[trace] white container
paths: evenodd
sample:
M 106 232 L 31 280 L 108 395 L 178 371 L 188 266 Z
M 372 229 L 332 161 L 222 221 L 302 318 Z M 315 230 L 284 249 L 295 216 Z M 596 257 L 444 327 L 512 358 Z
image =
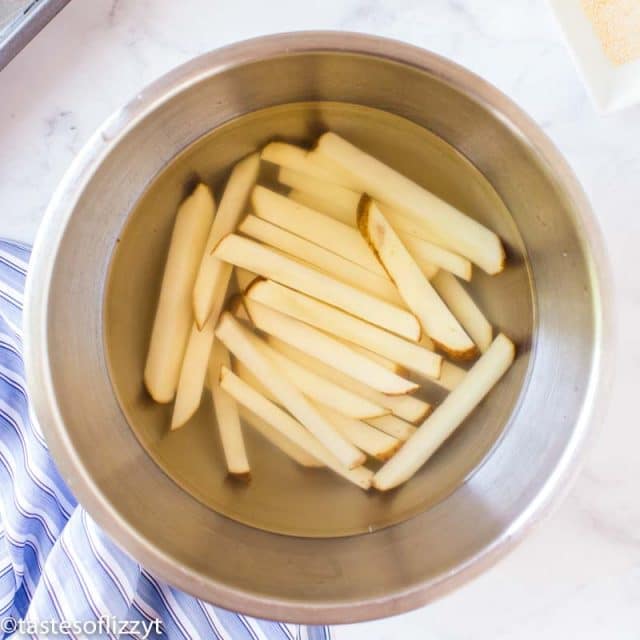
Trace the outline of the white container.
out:
M 608 58 L 592 24 L 582 7 L 582 0 L 549 0 L 549 4 L 563 32 L 572 57 L 598 110 L 604 113 L 622 109 L 640 103 L 640 58 L 617 66 Z

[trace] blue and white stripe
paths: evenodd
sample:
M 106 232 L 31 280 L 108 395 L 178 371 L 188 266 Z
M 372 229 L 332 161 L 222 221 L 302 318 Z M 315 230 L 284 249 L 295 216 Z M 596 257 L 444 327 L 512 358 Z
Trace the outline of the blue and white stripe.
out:
M 61 478 L 50 456 L 43 436 L 29 406 L 24 376 L 21 321 L 24 287 L 31 248 L 16 242 L 0 240 L 0 621 L 9 617 L 33 621 L 78 621 L 97 620 L 102 616 L 147 622 L 161 619 L 162 634 L 151 633 L 150 638 L 236 640 L 331 640 L 328 627 L 305 627 L 249 618 L 195 599 L 163 583 L 137 564 L 114 544 L 79 505 Z M 94 637 L 115 638 L 113 633 Z M 71 632 L 66 637 L 76 638 Z

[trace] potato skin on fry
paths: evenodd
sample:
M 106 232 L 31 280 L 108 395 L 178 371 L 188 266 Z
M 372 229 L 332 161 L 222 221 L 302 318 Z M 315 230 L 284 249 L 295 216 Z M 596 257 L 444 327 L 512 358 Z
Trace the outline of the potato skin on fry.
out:
M 477 347 L 439 296 L 388 221 L 370 197 L 364 194 L 360 201 L 358 211 L 358 228 L 391 279 L 396 285 L 407 306 L 413 311 L 427 335 L 446 353 L 452 357 L 463 360 L 474 358 L 478 353 Z

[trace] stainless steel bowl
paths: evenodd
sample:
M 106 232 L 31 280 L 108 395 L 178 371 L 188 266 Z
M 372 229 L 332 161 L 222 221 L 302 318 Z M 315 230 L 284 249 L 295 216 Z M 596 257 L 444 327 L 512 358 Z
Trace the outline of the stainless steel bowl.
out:
M 568 483 L 596 410 L 607 375 L 607 269 L 591 211 L 571 172 L 535 124 L 498 91 L 474 75 L 433 54 L 390 40 L 346 33 L 303 33 L 272 36 L 242 43 L 200 57 L 155 82 L 103 125 L 73 163 L 49 206 L 34 252 L 27 292 L 26 323 L 28 381 L 35 409 L 59 468 L 82 504 L 121 546 L 152 571 L 178 587 L 217 604 L 254 615 L 303 622 L 350 622 L 393 614 L 424 604 L 474 576 L 508 550 L 543 513 Z M 230 163 L 274 136 L 304 142 L 325 128 L 334 128 L 498 230 L 508 246 L 510 268 L 497 279 L 475 277 L 476 292 L 495 324 L 518 341 L 518 362 L 480 409 L 409 484 L 388 496 L 368 495 L 336 482 L 327 473 L 302 473 L 252 436 L 250 445 L 257 477 L 248 490 L 226 482 L 206 405 L 191 425 L 174 434 L 166 435 L 167 408 L 153 406 L 144 393 L 140 376 L 153 307 L 175 207 L 196 174 L 217 185 Z

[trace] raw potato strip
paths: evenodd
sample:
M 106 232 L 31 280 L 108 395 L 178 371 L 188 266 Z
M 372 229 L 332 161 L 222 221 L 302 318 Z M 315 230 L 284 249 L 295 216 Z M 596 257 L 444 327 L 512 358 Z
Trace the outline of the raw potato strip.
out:
M 405 307 L 404 302 L 387 276 L 378 275 L 351 261 L 329 250 L 256 216 L 248 215 L 238 228 L 240 232 L 254 239 L 266 244 L 310 265 L 334 278 L 393 304 Z
M 306 194 L 312 197 L 308 201 L 316 204 L 307 204 L 289 194 L 291 199 L 312 209 L 323 212 L 351 227 L 357 227 L 357 211 L 361 194 L 346 188 L 289 168 L 281 167 L 278 173 L 278 181 L 294 190 L 299 194 Z
M 346 344 L 357 352 L 379 364 L 390 371 L 401 374 L 404 369 L 397 363 L 388 358 L 347 340 L 341 339 Z
M 291 189 L 287 195 L 290 199 L 299 204 L 309 208 L 323 213 L 345 224 L 352 226 L 350 222 L 352 215 L 351 211 L 347 214 L 342 203 L 330 201 L 327 197 L 326 199 L 307 192 L 296 189 Z
M 504 334 L 499 334 L 490 347 L 480 358 L 469 371 L 462 382 L 452 391 L 390 461 L 383 466 L 374 477 L 374 485 L 377 489 L 385 491 L 398 486 L 413 476 L 417 471 L 459 426 L 483 399 L 509 368 L 515 356 L 515 346 Z
M 326 214 L 350 227 L 357 227 L 358 208 L 361 194 L 346 188 L 320 180 L 296 171 L 282 168 L 277 179 L 284 184 L 295 189 L 289 193 L 289 198 L 302 205 Z M 471 279 L 472 271 L 471 262 L 457 254 L 429 241 L 423 237 L 405 231 L 407 218 L 391 211 L 385 211 L 384 214 L 428 279 L 432 279 L 440 268 L 451 272 L 467 281 Z M 414 231 L 413 226 L 409 220 L 409 230 Z
M 321 416 L 300 391 L 278 372 L 272 361 L 255 345 L 258 338 L 240 324 L 229 312 L 224 312 L 216 330 L 216 335 L 236 358 L 245 364 L 262 384 L 325 446 L 329 449 L 344 466 L 351 469 L 363 463 L 364 459 L 361 453 L 342 436 Z
M 174 430 L 182 426 L 189 420 L 199 407 L 206 377 L 207 364 L 214 340 L 214 330 L 223 307 L 232 271 L 231 266 L 215 258 L 211 252 L 223 237 L 234 230 L 237 224 L 258 174 L 259 166 L 259 155 L 254 153 L 238 163 L 234 168 L 229 179 L 211 228 L 194 287 L 194 311 L 196 320 L 192 327 L 183 362 L 176 394 L 171 429 Z
M 472 265 L 470 261 L 452 252 L 437 245 L 401 231 L 396 227 L 392 220 L 388 220 L 412 257 L 420 267 L 426 277 L 430 280 L 437 275 L 439 268 L 452 273 L 469 282 L 472 276 Z
M 373 427 L 391 436 L 397 440 L 402 440 L 403 442 L 415 433 L 416 429 L 413 425 L 392 415 L 385 415 L 374 418 L 368 418 L 364 421 Z M 264 396 L 273 402 L 277 402 L 273 395 L 258 382 L 253 374 L 240 362 L 236 362 L 236 372 L 241 378 Z M 358 447 L 374 456 L 366 447 L 361 447 L 356 441 L 351 439 L 345 434 L 348 440 Z M 273 352 L 285 357 L 283 353 L 277 350 L 275 346 L 269 345 Z M 320 402 L 326 409 L 331 410 L 331 405 Z M 340 425 L 335 425 L 335 421 L 331 419 L 331 423 L 337 427 Z M 340 412 L 334 410 L 332 414 L 339 414 Z M 290 361 L 295 362 L 292 358 L 286 358 Z M 277 337 L 271 339 L 277 342 Z
M 296 170 L 323 180 L 347 186 L 350 181 L 348 177 L 335 167 L 325 168 L 311 157 L 308 151 L 300 147 L 290 144 L 279 142 L 273 142 L 266 145 L 261 152 L 261 159 L 281 166 Z
M 359 223 L 362 234 L 368 240 L 396 284 L 401 295 L 419 319 L 423 328 L 439 347 L 455 358 L 470 359 L 476 355 L 477 348 L 448 308 L 440 298 L 409 253 L 391 226 L 373 201 L 363 196 L 361 212 Z
M 365 420 L 367 423 L 383 432 L 392 436 L 402 441 L 406 441 L 410 437 L 416 432 L 416 427 L 413 425 L 393 415 L 388 415 Z
M 365 419 L 387 415 L 389 411 L 365 399 L 306 369 L 276 350 L 267 343 L 261 340 L 260 347 L 264 353 L 273 360 L 279 370 L 303 393 L 310 399 L 327 406 L 349 417 Z
M 418 389 L 418 384 L 401 377 L 355 351 L 343 342 L 311 326 L 252 299 L 245 297 L 244 304 L 250 318 L 256 328 L 270 335 L 274 336 L 336 368 L 348 375 L 384 393 L 392 395 L 402 395 Z
M 177 429 L 184 425 L 193 415 L 199 407 L 205 383 L 209 359 L 214 341 L 214 330 L 213 315 L 200 331 L 195 321 L 192 326 L 183 361 L 176 393 L 171 423 L 171 430 Z
M 424 419 L 431 410 L 431 405 L 410 395 L 392 396 L 379 392 L 372 388 L 337 370 L 334 366 L 328 365 L 279 339 L 268 335 L 267 342 L 277 350 L 314 373 L 329 379 L 343 387 L 387 409 L 391 410 L 393 414 L 407 421 L 417 423 Z
M 217 321 L 228 285 L 231 272 L 228 266 L 222 263 L 211 254 L 222 238 L 234 231 L 242 215 L 251 190 L 257 178 L 259 170 L 259 153 L 253 153 L 235 165 L 226 185 L 217 213 L 208 237 L 205 251 L 201 261 L 193 293 L 194 315 L 199 328 L 202 328 L 210 315 L 214 315 L 214 326 Z
M 506 256 L 499 237 L 493 232 L 393 169 L 353 145 L 336 134 L 330 132 L 321 136 L 311 157 L 315 155 L 328 158 L 353 179 L 352 188 L 390 205 L 401 213 L 417 220 L 429 231 L 447 240 L 448 247 L 467 258 L 490 274 L 496 274 L 503 270 Z
M 199 263 L 203 254 L 208 233 L 213 220 L 215 205 L 209 187 L 200 183 L 194 191 L 179 207 L 173 230 L 154 321 L 144 374 L 145 386 L 154 400 L 160 403 L 168 403 L 174 398 L 180 374 L 184 354 L 193 320 L 191 297 Z
M 343 466 L 341 462 L 295 419 L 275 404 L 263 396 L 227 368 L 222 368 L 221 387 L 241 404 L 264 420 L 272 427 L 296 444 L 314 458 L 323 463 L 333 471 L 365 490 L 370 487 L 373 474 L 370 470 L 362 466 L 350 469 Z
M 250 476 L 250 467 L 247 457 L 238 410 L 235 400 L 220 388 L 219 384 L 222 366 L 229 368 L 231 365 L 228 350 L 217 340 L 213 347 L 209 364 L 209 380 L 212 396 L 212 400 L 228 471 L 230 475 L 248 480 Z
M 387 204 L 377 201 L 378 206 L 385 217 L 392 221 L 395 231 L 404 237 L 406 236 L 418 238 L 436 247 L 443 249 L 449 253 L 448 261 L 453 256 L 456 261 L 456 266 L 445 270 L 449 270 L 463 280 L 470 281 L 472 276 L 472 261 L 461 255 L 455 239 L 449 239 L 434 231 L 418 220 L 400 212 Z
M 257 431 L 266 439 L 279 449 L 286 455 L 302 466 L 309 468 L 320 468 L 325 466 L 320 462 L 281 433 L 272 427 L 264 420 L 242 405 L 239 409 L 240 417 L 250 426 Z
M 232 369 L 235 374 L 259 393 L 272 402 L 280 406 L 282 406 L 277 399 L 256 377 L 250 370 L 249 368 L 240 361 L 236 360 Z
M 369 455 L 379 460 L 384 461 L 388 460 L 401 445 L 401 441 L 397 438 L 389 435 L 371 425 L 357 419 L 346 416 L 321 403 L 314 403 L 318 411 L 351 443 Z M 270 401 L 278 404 L 276 398 L 260 384 L 246 367 L 239 363 L 237 375 L 248 384 Z
M 456 251 L 455 242 L 452 243 L 432 232 L 426 230 L 423 224 L 398 212 L 384 203 L 377 202 L 379 209 L 390 222 L 396 232 L 404 240 L 408 238 L 423 242 L 416 245 L 418 249 L 415 256 L 425 260 L 428 254 L 444 269 L 453 273 L 465 281 L 470 281 L 472 276 L 472 262 L 461 255 Z M 435 275 L 422 263 L 421 267 L 430 280 Z M 434 256 L 432 251 L 441 252 L 438 256 Z M 429 248 L 425 254 L 425 246 Z
M 430 377 L 439 378 L 442 357 L 415 344 L 383 330 L 349 314 L 272 281 L 261 280 L 254 283 L 246 292 L 246 297 L 317 328 L 391 359 L 409 369 Z
M 420 325 L 414 316 L 407 311 L 370 295 L 283 255 L 277 251 L 248 239 L 233 234 L 224 238 L 215 251 L 215 255 L 222 260 L 251 271 L 332 305 L 410 340 L 419 340 L 421 332 Z
M 340 222 L 324 214 L 298 204 L 285 196 L 257 185 L 252 192 L 252 205 L 257 216 L 269 222 L 349 260 L 382 277 L 386 277 L 384 270 L 377 261 L 367 244 L 355 229 Z
M 201 330 L 196 322 L 193 323 L 183 361 L 176 393 L 171 425 L 171 430 L 177 429 L 184 425 L 196 412 L 200 404 L 203 390 L 207 385 L 207 367 L 214 342 L 214 333 L 215 327 L 226 298 L 231 270 L 228 264 L 216 260 L 221 269 L 216 268 L 216 298 L 213 303 L 213 309 Z
M 467 291 L 452 274 L 442 271 L 432 280 L 433 286 L 437 292 L 483 354 L 491 344 L 493 337 L 493 328 Z
M 319 410 L 336 429 L 347 439 L 360 449 L 378 460 L 385 461 L 391 458 L 401 445 L 401 441 L 362 421 L 345 416 L 325 406 L 318 406 Z

